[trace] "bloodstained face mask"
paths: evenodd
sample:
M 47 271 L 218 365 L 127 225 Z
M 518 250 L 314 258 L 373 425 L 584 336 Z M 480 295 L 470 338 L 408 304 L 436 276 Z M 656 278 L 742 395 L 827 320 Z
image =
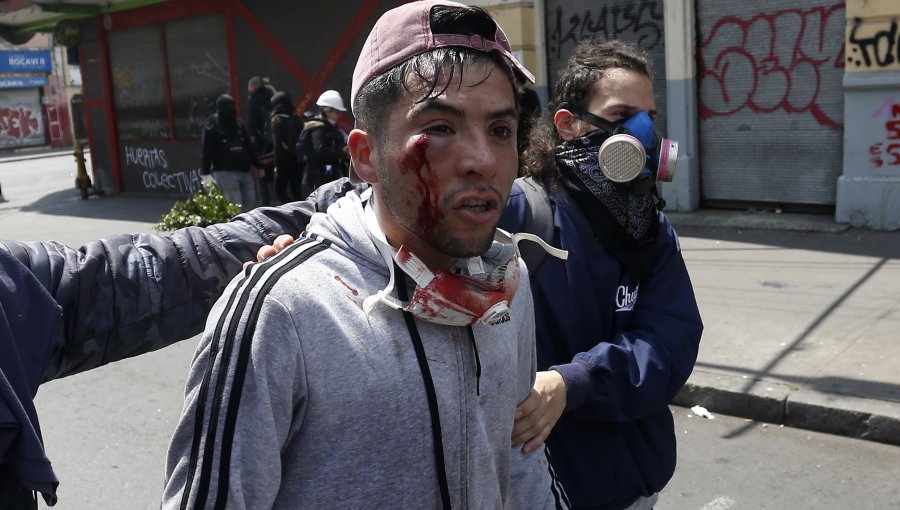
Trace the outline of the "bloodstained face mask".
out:
M 453 326 L 468 326 L 481 322 L 487 325 L 496 325 L 509 320 L 509 308 L 521 278 L 516 244 L 521 239 L 528 239 L 539 243 L 553 255 L 565 259 L 568 253 L 548 246 L 539 238 L 531 234 L 521 234 L 511 235 L 497 228 L 495 240 L 515 247 L 510 256 L 491 271 L 485 272 L 481 256 L 466 259 L 466 274 L 458 274 L 445 269 L 430 270 L 422 261 L 403 246 L 396 250 L 388 245 L 378 224 L 371 206 L 366 205 L 366 220 L 370 235 L 391 269 L 389 286 L 363 301 L 363 309 L 367 314 L 380 302 L 392 308 L 403 310 L 424 321 Z M 410 301 L 405 303 L 390 294 L 395 284 L 394 267 L 398 267 L 417 284 Z M 509 249 L 502 253 L 510 253 Z
M 406 305 L 385 295 L 382 299 L 391 307 L 400 308 L 423 320 L 440 324 L 455 326 L 472 325 L 479 322 L 489 325 L 507 322 L 509 313 L 509 306 L 517 289 L 520 277 L 518 257 L 514 255 L 490 272 L 480 277 L 454 273 L 445 269 L 429 270 L 423 262 L 402 246 L 393 257 L 396 264 L 417 283 L 410 302 Z M 480 266 L 480 258 L 472 258 L 467 262 Z

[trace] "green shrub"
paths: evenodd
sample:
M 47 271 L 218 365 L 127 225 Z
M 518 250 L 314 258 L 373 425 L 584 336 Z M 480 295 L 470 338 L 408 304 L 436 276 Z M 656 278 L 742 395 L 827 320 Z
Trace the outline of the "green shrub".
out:
M 154 228 L 158 231 L 170 231 L 189 226 L 198 226 L 203 227 L 213 224 L 227 221 L 241 212 L 240 206 L 228 202 L 216 185 L 207 182 L 185 200 L 176 201 L 172 209 L 161 217 Z

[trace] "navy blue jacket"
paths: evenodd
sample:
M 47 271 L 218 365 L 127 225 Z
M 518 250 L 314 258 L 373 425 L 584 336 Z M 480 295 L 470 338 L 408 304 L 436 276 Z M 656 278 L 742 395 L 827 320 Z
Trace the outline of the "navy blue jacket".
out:
M 675 472 L 676 450 L 673 421 L 668 404 L 690 375 L 698 352 L 702 325 L 692 286 L 681 254 L 676 233 L 663 214 L 659 214 L 660 228 L 655 266 L 638 282 L 604 246 L 576 204 L 561 191 L 550 195 L 554 226 L 553 245 L 569 251 L 567 262 L 548 256 L 530 276 L 535 306 L 538 370 L 559 370 L 567 385 L 567 408 L 548 439 L 552 463 L 574 507 L 622 508 L 638 497 L 660 491 Z M 512 232 L 524 231 L 525 194 L 515 184 L 500 226 Z
M 0 251 L 0 508 L 24 508 L 33 505 L 32 491 L 40 491 L 49 505 L 55 504 L 58 481 L 44 450 L 37 416 L 32 400 L 36 393 L 62 329 L 62 312 L 51 296 L 25 266 L 5 252 Z

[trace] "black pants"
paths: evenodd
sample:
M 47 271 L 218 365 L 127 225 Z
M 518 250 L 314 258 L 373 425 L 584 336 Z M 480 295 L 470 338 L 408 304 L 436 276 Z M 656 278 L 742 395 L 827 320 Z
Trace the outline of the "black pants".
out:
M 276 195 L 279 201 L 283 203 L 303 200 L 307 197 L 302 194 L 301 184 L 302 182 L 302 171 L 298 168 L 276 168 L 274 185 Z
M 274 176 L 274 166 L 263 166 L 261 169 L 262 176 L 258 174 L 257 179 L 258 205 L 263 206 L 268 206 L 272 205 Z

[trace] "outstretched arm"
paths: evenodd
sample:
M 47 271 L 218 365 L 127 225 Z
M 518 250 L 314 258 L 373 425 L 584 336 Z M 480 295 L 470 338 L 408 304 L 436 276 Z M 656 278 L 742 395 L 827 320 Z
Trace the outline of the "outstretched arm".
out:
M 155 350 L 192 336 L 202 331 L 208 312 L 227 284 L 240 270 L 246 260 L 255 260 L 257 250 L 282 234 L 299 235 L 305 228 L 312 213 L 324 209 L 353 187 L 347 180 L 339 180 L 319 188 L 308 200 L 274 208 L 260 208 L 238 216 L 229 222 L 204 228 L 190 227 L 167 234 L 118 235 L 87 243 L 76 249 L 51 241 L 43 242 L 0 241 L 0 250 L 6 250 L 27 266 L 63 309 L 64 330 L 44 377 L 46 381 L 98 367 L 108 363 Z

